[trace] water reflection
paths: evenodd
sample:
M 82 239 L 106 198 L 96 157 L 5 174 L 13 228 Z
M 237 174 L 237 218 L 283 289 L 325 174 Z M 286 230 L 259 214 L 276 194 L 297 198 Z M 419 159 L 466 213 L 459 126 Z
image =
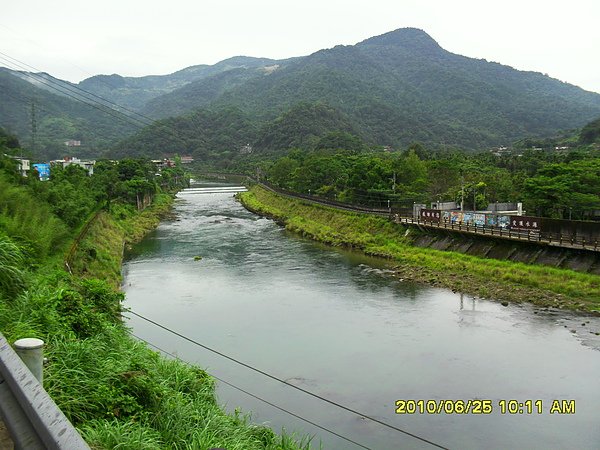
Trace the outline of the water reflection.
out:
M 599 414 L 600 394 L 597 375 L 600 371 L 600 352 L 584 346 L 583 331 L 600 330 L 599 320 L 522 305 L 504 305 L 391 278 L 389 263 L 339 249 L 332 249 L 292 235 L 268 220 L 249 213 L 227 195 L 182 195 L 176 205 L 177 220 L 166 222 L 131 251 L 125 267 L 127 306 L 188 336 L 317 393 L 453 448 L 597 448 L 600 441 Z M 429 446 L 294 392 L 134 319 L 130 322 L 137 334 L 213 371 L 217 375 L 373 448 L 429 448 Z M 394 415 L 394 401 L 398 399 L 491 399 L 496 403 L 502 399 L 576 399 L 577 415 L 568 418 L 548 415 L 501 415 L 496 409 L 492 415 Z M 222 385 L 218 397 L 232 409 L 238 406 L 255 412 L 257 421 L 268 421 L 277 431 L 281 426 L 317 434 L 329 448 L 353 448 L 341 441 Z

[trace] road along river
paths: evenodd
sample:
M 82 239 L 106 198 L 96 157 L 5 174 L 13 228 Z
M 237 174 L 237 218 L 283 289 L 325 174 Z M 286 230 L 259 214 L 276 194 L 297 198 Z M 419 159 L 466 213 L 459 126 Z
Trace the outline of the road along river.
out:
M 127 308 L 192 339 L 301 388 L 437 444 L 451 449 L 559 448 L 600 449 L 600 335 L 600 319 L 557 310 L 547 310 L 521 304 L 504 307 L 498 302 L 476 299 L 447 291 L 400 281 L 391 276 L 388 262 L 342 250 L 330 248 L 288 233 L 273 222 L 250 213 L 232 198 L 232 193 L 200 194 L 195 191 L 182 191 L 175 204 L 176 219 L 164 222 L 129 252 L 123 269 Z M 427 449 L 435 446 L 322 401 L 230 361 L 130 314 L 133 333 L 241 388 L 372 449 L 412 448 Z M 361 448 L 219 382 L 218 398 L 230 410 L 252 411 L 254 422 L 269 424 L 273 429 L 312 435 L 315 449 L 321 441 L 329 449 Z

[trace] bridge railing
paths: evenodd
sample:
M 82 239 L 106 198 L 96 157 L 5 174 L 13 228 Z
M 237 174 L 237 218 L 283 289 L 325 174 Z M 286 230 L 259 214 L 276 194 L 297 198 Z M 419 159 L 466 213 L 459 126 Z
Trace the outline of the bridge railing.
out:
M 428 221 L 416 218 L 394 215 L 394 220 L 398 223 L 412 224 L 419 225 L 431 228 L 445 229 L 453 231 L 471 233 L 504 238 L 535 243 L 539 243 L 568 248 L 578 248 L 595 251 L 600 251 L 600 242 L 597 240 L 591 240 L 581 236 L 569 235 L 532 230 L 522 230 L 489 226 L 475 225 L 477 224 Z
M 8 343 L 4 336 L 0 332 L 0 415 L 10 434 L 16 449 L 33 449 L 90 450 L 90 448 L 74 427 L 64 415 L 42 386 Z
M 264 182 L 259 182 L 261 186 L 278 194 L 293 198 L 303 199 L 335 208 L 378 215 L 388 217 L 398 223 L 411 224 L 452 231 L 483 235 L 541 244 L 547 244 L 567 248 L 577 248 L 594 251 L 600 251 L 600 241 L 596 240 L 591 240 L 581 236 L 546 232 L 534 230 L 520 230 L 490 226 L 484 226 L 466 223 L 440 222 L 428 221 L 410 216 L 399 215 L 402 212 L 392 209 L 373 208 L 339 202 L 325 198 L 292 192 L 282 189 Z M 249 177 L 255 184 L 257 181 Z

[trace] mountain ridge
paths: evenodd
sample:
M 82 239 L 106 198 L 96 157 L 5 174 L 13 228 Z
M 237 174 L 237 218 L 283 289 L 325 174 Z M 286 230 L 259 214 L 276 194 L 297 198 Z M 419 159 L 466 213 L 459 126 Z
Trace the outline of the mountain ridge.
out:
M 235 56 L 211 65 L 190 66 L 167 75 L 149 75 L 145 77 L 124 77 L 115 74 L 90 77 L 79 84 L 93 93 L 154 118 L 194 114 L 200 110 L 237 110 L 254 125 L 245 127 L 253 132 L 242 133 L 245 140 L 255 137 L 258 146 L 265 142 L 287 142 L 262 136 L 255 130 L 274 130 L 269 124 L 302 103 L 327 105 L 326 117 L 344 117 L 343 121 L 329 120 L 329 125 L 351 130 L 372 145 L 387 145 L 397 148 L 418 141 L 428 145 L 477 149 L 506 144 L 522 138 L 548 136 L 560 130 L 580 127 L 600 116 L 600 95 L 533 71 L 521 71 L 502 64 L 455 54 L 444 49 L 425 31 L 417 28 L 400 28 L 383 34 L 365 39 L 353 45 L 340 45 L 305 56 L 280 60 L 242 56 Z M 236 125 L 224 122 L 241 116 L 225 114 L 215 121 L 204 116 L 200 124 L 214 123 L 226 132 Z M 230 139 L 212 139 L 214 143 L 238 145 Z M 304 142 L 298 137 L 291 136 L 289 142 Z M 173 126 L 185 125 L 185 121 L 174 120 Z M 214 151 L 231 151 L 231 148 L 218 148 Z M 194 152 L 194 146 L 189 144 L 189 152 Z M 188 135 L 192 142 L 201 142 Z M 196 133 L 206 132 L 201 127 Z

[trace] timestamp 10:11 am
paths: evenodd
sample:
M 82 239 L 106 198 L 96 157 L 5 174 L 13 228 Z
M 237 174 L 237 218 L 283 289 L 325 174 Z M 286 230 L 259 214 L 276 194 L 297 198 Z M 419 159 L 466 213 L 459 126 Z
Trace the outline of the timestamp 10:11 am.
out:
M 541 414 L 544 412 L 542 400 L 529 400 L 531 399 L 521 402 L 514 400 L 502 400 L 498 401 L 498 404 L 501 414 Z M 575 400 L 553 400 L 549 410 L 549 414 L 575 414 Z

